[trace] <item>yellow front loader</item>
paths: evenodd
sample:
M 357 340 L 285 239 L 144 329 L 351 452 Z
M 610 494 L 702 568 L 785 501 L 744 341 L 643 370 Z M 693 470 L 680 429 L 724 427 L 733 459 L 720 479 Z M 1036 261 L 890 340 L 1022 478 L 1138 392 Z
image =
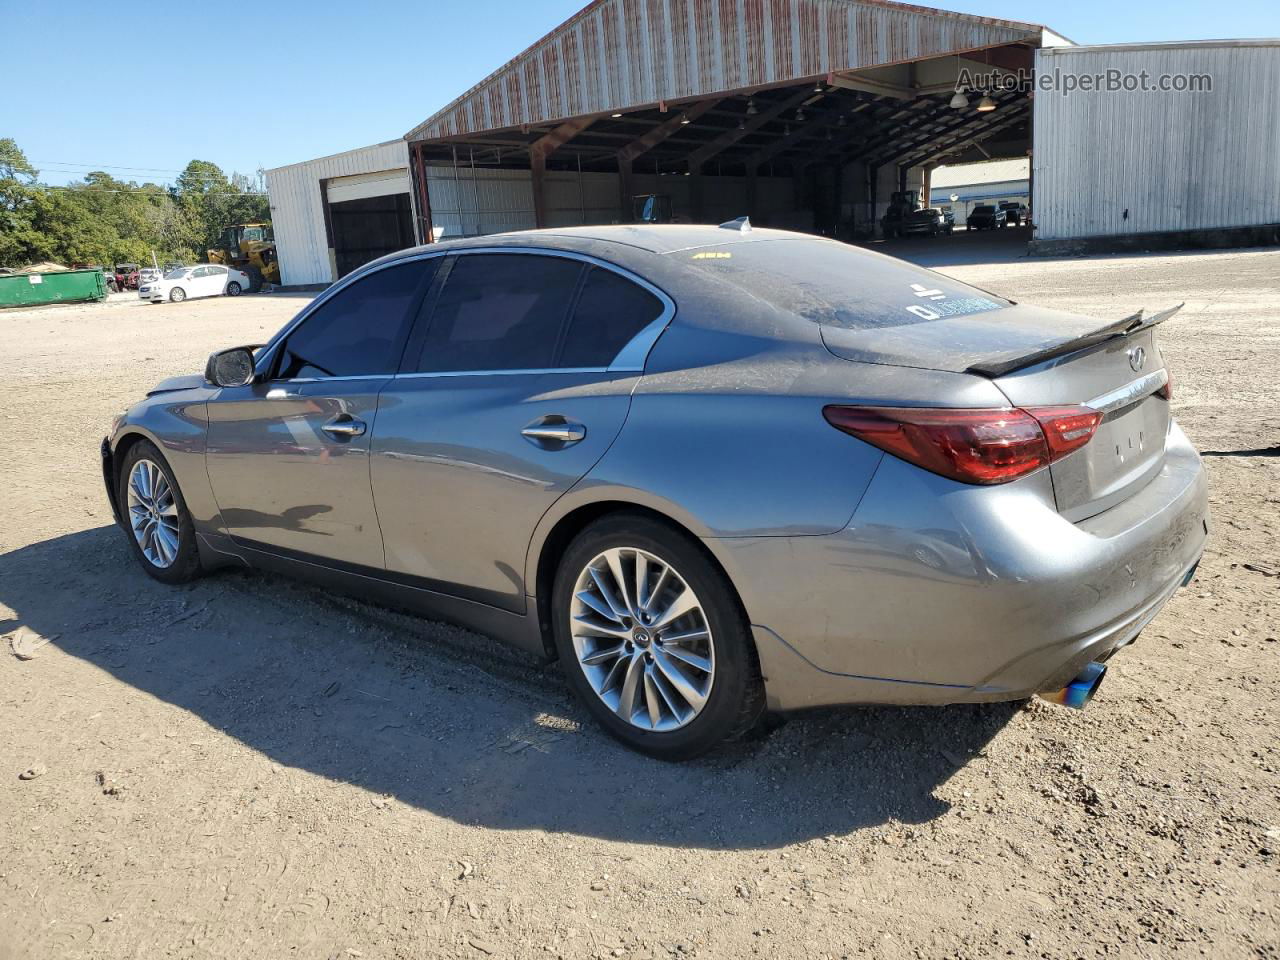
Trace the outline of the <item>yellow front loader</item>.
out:
M 247 223 L 228 226 L 221 236 L 221 248 L 207 250 L 208 262 L 231 266 L 246 272 L 251 278 L 253 292 L 259 290 L 264 282 L 279 285 L 280 273 L 271 223 Z

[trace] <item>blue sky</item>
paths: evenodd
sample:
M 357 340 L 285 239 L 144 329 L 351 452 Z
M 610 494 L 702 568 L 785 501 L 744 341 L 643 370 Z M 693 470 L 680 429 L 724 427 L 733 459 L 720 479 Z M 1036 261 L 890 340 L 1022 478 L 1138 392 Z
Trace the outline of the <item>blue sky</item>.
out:
M 193 157 L 246 173 L 398 137 L 585 5 L 586 0 L 371 0 L 362 3 L 325 0 L 271 0 L 265 4 L 132 8 L 69 0 L 45 4 L 0 0 L 0 17 L 6 37 L 0 59 L 0 137 L 13 136 L 50 183 L 65 183 L 99 167 L 121 178 L 167 182 Z M 1069 3 L 1002 0 L 956 0 L 942 5 L 963 12 L 1043 23 L 1081 44 L 1241 37 L 1280 36 L 1280 6 L 1273 0 L 1246 0 L 1230 3 L 1081 0 Z

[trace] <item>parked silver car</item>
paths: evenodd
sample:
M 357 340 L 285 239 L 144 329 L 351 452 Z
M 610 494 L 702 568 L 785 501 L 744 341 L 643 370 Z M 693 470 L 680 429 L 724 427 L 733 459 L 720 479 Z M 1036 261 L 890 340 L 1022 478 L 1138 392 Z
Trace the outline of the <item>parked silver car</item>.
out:
M 437 243 L 379 259 L 327 289 L 266 345 L 213 355 L 204 375 L 167 380 L 115 422 L 101 449 L 109 498 L 145 571 L 173 584 L 229 562 L 281 570 L 460 623 L 561 661 L 571 684 L 608 731 L 635 748 L 666 758 L 690 757 L 750 727 L 763 711 L 858 703 L 936 704 L 1017 699 L 1041 692 L 1078 707 L 1092 695 L 1109 656 L 1133 640 L 1195 568 L 1207 535 L 1206 485 L 1198 455 L 1170 416 L 1170 380 L 1153 334 L 1162 315 L 1111 324 L 1011 302 L 910 264 L 832 241 L 736 223 L 721 226 L 622 226 L 539 231 Z

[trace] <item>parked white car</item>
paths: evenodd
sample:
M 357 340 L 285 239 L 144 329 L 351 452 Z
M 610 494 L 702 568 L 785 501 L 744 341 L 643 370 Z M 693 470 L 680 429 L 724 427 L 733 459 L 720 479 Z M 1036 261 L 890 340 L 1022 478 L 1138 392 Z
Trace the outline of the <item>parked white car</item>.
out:
M 214 264 L 175 268 L 161 280 L 139 285 L 139 298 L 157 303 L 166 301 L 179 302 L 192 298 L 223 295 L 237 296 L 251 287 L 250 277 L 245 272 Z

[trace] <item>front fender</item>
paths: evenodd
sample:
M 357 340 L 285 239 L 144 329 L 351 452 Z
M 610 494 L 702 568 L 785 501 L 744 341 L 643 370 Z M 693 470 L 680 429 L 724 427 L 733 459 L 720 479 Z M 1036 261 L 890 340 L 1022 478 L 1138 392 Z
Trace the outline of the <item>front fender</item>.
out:
M 198 389 L 156 395 L 134 406 L 119 421 L 105 442 L 104 459 L 104 474 L 110 469 L 113 480 L 117 474 L 120 458 L 132 443 L 144 438 L 153 443 L 163 454 L 173 472 L 197 530 L 204 532 L 221 532 L 222 525 L 205 466 L 205 454 L 208 422 L 207 403 L 214 390 Z M 105 459 L 109 451 L 110 465 Z

